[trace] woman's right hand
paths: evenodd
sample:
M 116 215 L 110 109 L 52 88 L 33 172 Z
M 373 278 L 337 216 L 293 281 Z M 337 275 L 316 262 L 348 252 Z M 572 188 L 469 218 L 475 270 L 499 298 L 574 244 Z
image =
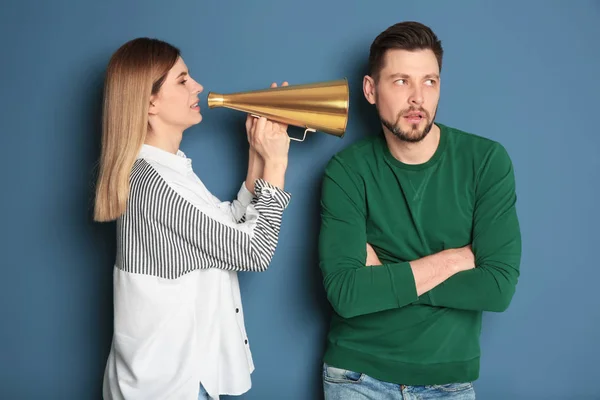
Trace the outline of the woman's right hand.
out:
M 290 144 L 290 139 L 287 133 L 286 125 L 267 120 L 264 116 L 254 120 L 250 132 L 250 144 L 263 158 L 266 163 L 283 163 L 287 164 L 288 153 Z
M 257 118 L 252 117 L 246 123 L 246 128 L 251 151 L 255 152 L 261 157 L 264 162 L 264 166 L 262 178 L 269 183 L 282 189 L 284 185 L 285 172 L 287 168 L 290 139 L 287 133 L 288 124 L 271 121 L 264 117 Z M 277 87 L 277 83 L 273 82 L 271 88 Z M 283 82 L 282 86 L 289 86 L 288 82 Z
M 250 144 L 263 159 L 264 163 L 263 179 L 273 185 L 283 189 L 285 172 L 287 168 L 290 143 L 290 139 L 287 133 L 287 125 L 267 120 L 264 116 L 253 121 L 249 133 L 249 140 Z
M 281 123 L 268 120 L 264 116 L 253 120 L 248 130 L 248 137 L 250 145 L 257 153 L 261 155 L 266 164 L 283 164 L 287 166 L 287 160 L 290 142 L 287 132 L 288 125 Z M 272 83 L 271 88 L 277 87 L 277 83 Z M 288 82 L 284 82 L 281 86 L 288 86 Z

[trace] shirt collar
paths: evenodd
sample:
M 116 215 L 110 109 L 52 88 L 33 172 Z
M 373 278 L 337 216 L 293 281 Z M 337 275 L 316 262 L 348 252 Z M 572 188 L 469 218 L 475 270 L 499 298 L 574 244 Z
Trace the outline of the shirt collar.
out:
M 143 144 L 137 157 L 153 161 L 174 169 L 182 171 L 186 171 L 190 169 L 192 163 L 191 159 L 187 157 L 183 151 L 179 150 L 174 154 L 154 146 Z

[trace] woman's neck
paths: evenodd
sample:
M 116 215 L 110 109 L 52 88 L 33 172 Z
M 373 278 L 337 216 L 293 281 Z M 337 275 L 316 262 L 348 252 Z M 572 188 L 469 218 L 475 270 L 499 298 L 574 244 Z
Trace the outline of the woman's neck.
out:
M 182 138 L 183 132 L 176 131 L 160 130 L 160 131 L 149 129 L 144 143 L 161 149 L 171 153 L 176 154 L 179 149 Z

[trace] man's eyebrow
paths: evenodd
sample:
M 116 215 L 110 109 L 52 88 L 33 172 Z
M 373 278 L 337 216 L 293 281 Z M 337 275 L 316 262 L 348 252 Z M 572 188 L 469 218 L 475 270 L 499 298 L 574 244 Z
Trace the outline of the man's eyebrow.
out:
M 407 74 L 403 73 L 395 73 L 391 75 L 390 74 L 390 78 L 398 78 L 409 79 L 411 76 Z M 439 79 L 439 75 L 434 73 L 429 74 L 425 75 L 424 79 L 429 79 L 433 78 L 435 79 Z
M 389 76 L 392 78 L 402 78 L 406 79 L 411 77 L 410 76 L 404 73 L 395 73 Z

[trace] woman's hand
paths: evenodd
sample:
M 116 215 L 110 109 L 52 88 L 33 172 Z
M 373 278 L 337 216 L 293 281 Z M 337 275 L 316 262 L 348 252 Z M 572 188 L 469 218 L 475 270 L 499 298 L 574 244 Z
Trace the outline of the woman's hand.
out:
M 268 120 L 264 117 L 256 118 L 249 115 L 246 122 L 246 127 L 251 150 L 259 154 L 265 162 L 280 162 L 285 160 L 286 164 L 290 140 L 287 131 L 288 125 L 283 123 Z M 277 83 L 272 83 L 271 88 L 277 87 Z M 281 86 L 288 86 L 288 82 L 284 82 Z
M 263 177 L 264 171 L 265 161 L 261 155 L 257 152 L 256 148 L 252 145 L 254 140 L 253 138 L 256 132 L 256 126 L 257 118 L 252 116 L 251 114 L 248 114 L 245 124 L 247 134 L 247 138 L 250 145 L 249 148 L 249 157 L 247 177 L 245 183 L 248 190 L 254 194 L 254 185 L 256 180 Z M 282 123 L 272 122 L 276 127 L 276 129 L 286 131 L 287 129 L 287 125 Z M 271 88 L 278 87 L 275 82 L 271 84 Z M 284 82 L 281 86 L 288 86 L 288 82 Z
M 257 118 L 252 116 L 251 114 L 248 114 L 245 124 L 249 144 L 252 144 L 252 136 L 254 132 L 254 128 Z M 287 132 L 288 125 L 282 123 L 270 121 L 278 127 L 276 128 Z M 250 145 L 250 152 L 256 154 L 256 149 Z M 273 82 L 270 87 L 273 88 L 277 87 L 277 83 Z M 288 86 L 288 81 L 283 82 L 282 86 Z
M 260 155 L 266 164 L 287 164 L 288 155 L 290 140 L 284 125 L 268 120 L 264 117 L 260 117 L 252 124 L 250 136 L 250 146 L 254 148 L 256 152 Z
M 287 133 L 287 124 L 271 121 L 264 117 L 256 118 L 249 116 L 246 124 L 250 146 L 264 161 L 264 166 L 263 179 L 270 183 L 283 189 L 285 172 L 287 168 L 290 139 Z M 284 82 L 282 86 L 287 86 L 288 82 Z M 276 87 L 275 82 L 270 87 Z

